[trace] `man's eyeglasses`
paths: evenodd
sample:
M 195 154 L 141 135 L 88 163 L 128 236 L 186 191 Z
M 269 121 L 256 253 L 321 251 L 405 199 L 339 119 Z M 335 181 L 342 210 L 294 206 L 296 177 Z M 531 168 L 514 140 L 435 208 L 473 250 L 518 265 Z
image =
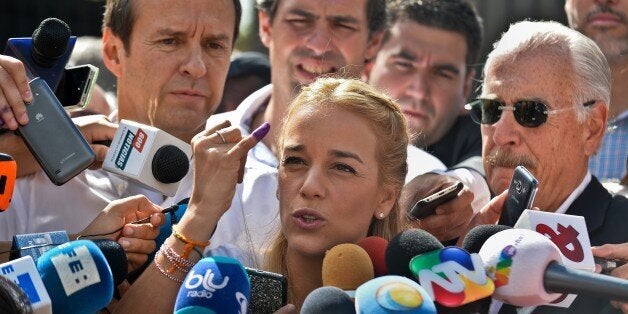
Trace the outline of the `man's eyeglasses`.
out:
M 473 121 L 479 124 L 486 124 L 490 125 L 496 123 L 500 118 L 503 111 L 508 110 L 512 111 L 516 120 L 520 125 L 531 128 L 537 127 L 546 122 L 549 115 L 569 110 L 576 108 L 576 106 L 562 109 L 548 110 L 547 105 L 540 101 L 530 100 L 524 100 L 518 101 L 512 106 L 508 106 L 502 101 L 494 99 L 486 99 L 480 98 L 464 106 L 468 110 Z M 596 104 L 594 99 L 583 104 L 584 108 Z

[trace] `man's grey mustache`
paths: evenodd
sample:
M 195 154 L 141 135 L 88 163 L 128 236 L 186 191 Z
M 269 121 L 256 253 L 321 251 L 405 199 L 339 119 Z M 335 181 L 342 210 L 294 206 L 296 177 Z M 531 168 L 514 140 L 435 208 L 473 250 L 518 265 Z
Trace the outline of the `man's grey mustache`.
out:
M 497 149 L 492 151 L 486 159 L 488 164 L 493 167 L 499 167 L 514 168 L 517 166 L 523 166 L 528 169 L 534 169 L 536 166 L 530 157 L 524 155 L 516 154 L 509 150 L 501 150 Z

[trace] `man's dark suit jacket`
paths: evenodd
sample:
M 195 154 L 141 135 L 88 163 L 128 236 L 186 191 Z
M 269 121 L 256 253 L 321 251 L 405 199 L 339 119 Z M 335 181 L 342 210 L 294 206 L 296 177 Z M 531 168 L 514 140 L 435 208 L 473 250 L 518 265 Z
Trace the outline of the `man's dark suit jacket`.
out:
M 422 148 L 427 152 L 433 155 L 443 162 L 447 168 L 453 167 L 469 158 L 476 156 L 481 156 L 482 139 L 479 125 L 473 122 L 469 115 L 463 115 L 458 117 L 454 124 L 446 134 L 437 142 L 429 146 L 421 145 L 420 139 L 416 146 Z M 479 173 L 483 173 L 482 168 Z
M 615 244 L 628 242 L 628 199 L 619 195 L 612 196 L 601 184 L 594 176 L 591 181 L 582 193 L 572 204 L 565 214 L 583 216 L 585 219 L 590 240 L 592 246 L 599 246 L 605 244 Z M 579 295 L 569 308 L 565 308 L 542 306 L 536 308 L 534 313 L 581 313 L 585 314 L 596 313 L 622 313 L 610 305 L 608 300 Z M 514 306 L 504 304 L 499 313 L 516 313 Z M 511 225 L 515 225 L 513 221 Z

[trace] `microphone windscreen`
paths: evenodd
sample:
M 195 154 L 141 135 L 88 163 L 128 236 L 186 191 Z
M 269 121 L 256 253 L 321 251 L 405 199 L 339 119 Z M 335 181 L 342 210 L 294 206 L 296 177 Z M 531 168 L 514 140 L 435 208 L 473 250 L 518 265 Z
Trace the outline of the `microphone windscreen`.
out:
M 508 229 L 500 232 L 490 237 L 481 248 L 479 254 L 483 261 L 488 275 L 493 279 L 495 286 L 494 298 L 509 304 L 517 306 L 537 306 L 555 300 L 561 294 L 549 293 L 544 288 L 544 276 L 547 266 L 554 261 L 562 263 L 562 258 L 559 250 L 548 238 L 534 231 L 522 229 Z
M 14 313 L 19 314 L 34 313 L 30 302 L 25 293 L 13 282 L 4 276 L 0 276 L 0 313 Z
M 356 291 L 355 303 L 356 313 L 372 313 L 376 314 L 395 313 L 407 313 L 426 314 L 437 313 L 435 305 L 433 301 L 422 287 L 414 281 L 404 277 L 393 275 L 388 275 L 373 279 L 361 285 Z
M 376 236 L 369 236 L 358 242 L 358 245 L 364 249 L 370 257 L 373 264 L 374 269 L 374 273 L 376 277 L 383 276 L 387 274 L 386 263 L 385 258 L 386 248 L 389 242 L 383 238 Z
M 250 298 L 250 282 L 242 265 L 236 260 L 232 258 L 220 256 L 215 256 L 202 259 L 193 267 L 187 275 L 178 293 L 175 305 L 175 313 L 247 313 L 248 305 Z
M 64 22 L 56 18 L 47 18 L 41 22 L 37 29 L 34 31 L 32 36 L 34 52 L 33 56 L 40 66 L 51 66 L 54 61 L 65 53 L 68 47 L 68 43 L 71 33 L 69 26 Z
M 429 252 L 443 248 L 443 245 L 434 236 L 423 230 L 417 229 L 408 229 L 395 236 L 388 244 L 386 251 L 386 265 L 389 274 L 403 276 L 414 280 L 415 277 L 410 270 L 410 260 L 417 255 Z
M 374 272 L 372 263 L 370 258 L 366 251 L 356 244 L 345 243 L 337 245 L 327 251 L 323 260 L 322 269 L 322 278 L 323 286 L 333 286 L 346 291 L 352 291 L 365 282 L 374 278 Z
M 333 286 L 323 286 L 312 291 L 306 298 L 301 308 L 301 314 L 317 314 L 321 313 L 338 314 L 349 314 L 356 313 L 353 301 L 349 295 L 341 289 Z
M 157 181 L 167 184 L 179 182 L 187 173 L 189 169 L 189 163 L 190 161 L 185 153 L 179 148 L 173 145 L 164 145 L 158 149 L 153 157 L 151 168 L 153 175 Z
M 501 231 L 510 229 L 513 227 L 502 225 L 487 224 L 485 225 L 479 225 L 473 228 L 468 232 L 463 241 L 462 246 L 463 249 L 470 253 L 478 253 L 485 242 L 488 238 Z
M 108 239 L 93 239 L 95 240 L 90 240 L 96 244 L 96 245 L 102 252 L 112 272 L 114 284 L 114 287 L 116 287 L 123 282 L 126 277 L 128 270 L 128 260 L 125 252 L 121 245 L 115 241 Z
M 107 306 L 113 297 L 114 290 L 112 273 L 102 252 L 93 242 L 86 240 L 77 240 L 60 245 L 42 255 L 37 261 L 37 267 L 52 302 L 53 313 L 94 313 Z
M 15 160 L 11 156 L 6 154 L 0 153 L 0 212 L 4 211 L 9 207 L 12 197 L 16 178 L 17 170 L 17 165 Z

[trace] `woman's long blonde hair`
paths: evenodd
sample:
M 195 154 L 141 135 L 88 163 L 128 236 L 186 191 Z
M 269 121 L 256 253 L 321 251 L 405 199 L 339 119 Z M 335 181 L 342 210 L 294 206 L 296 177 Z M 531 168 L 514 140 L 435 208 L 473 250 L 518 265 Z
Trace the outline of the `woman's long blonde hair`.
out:
M 278 140 L 281 157 L 283 153 L 283 140 L 286 127 L 296 113 L 305 106 L 328 107 L 335 107 L 357 115 L 368 121 L 377 138 L 378 145 L 376 155 L 379 166 L 378 173 L 379 181 L 382 186 L 393 186 L 401 191 L 407 171 L 407 147 L 409 142 L 405 117 L 396 102 L 362 81 L 351 79 L 329 78 L 320 78 L 311 84 L 303 88 L 293 101 L 285 118 Z M 388 240 L 400 232 L 402 227 L 401 211 L 398 198 L 388 216 L 382 219 L 372 218 L 368 232 L 368 236 L 378 236 Z M 285 259 L 287 248 L 287 239 L 279 229 L 266 255 L 266 269 L 289 276 Z

